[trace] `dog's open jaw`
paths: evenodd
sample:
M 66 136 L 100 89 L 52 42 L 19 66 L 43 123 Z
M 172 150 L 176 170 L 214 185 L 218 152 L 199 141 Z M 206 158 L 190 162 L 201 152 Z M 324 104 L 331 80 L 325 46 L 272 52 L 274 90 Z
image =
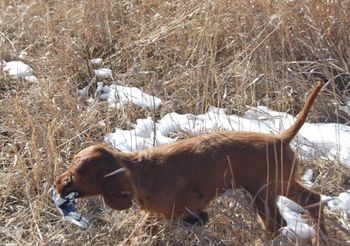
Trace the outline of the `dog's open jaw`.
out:
M 53 186 L 50 190 L 50 195 L 52 200 L 64 219 L 80 227 L 81 229 L 86 230 L 89 226 L 89 221 L 77 211 L 74 205 L 75 205 L 75 199 L 78 197 L 79 193 L 77 192 L 72 192 L 65 196 L 66 197 L 61 197 L 56 191 L 56 190 Z

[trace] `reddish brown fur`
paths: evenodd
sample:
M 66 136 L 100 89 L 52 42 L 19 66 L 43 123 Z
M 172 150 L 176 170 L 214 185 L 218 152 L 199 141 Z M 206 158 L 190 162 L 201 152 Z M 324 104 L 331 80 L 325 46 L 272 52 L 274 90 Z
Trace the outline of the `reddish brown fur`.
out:
M 106 203 L 113 209 L 121 210 L 131 207 L 133 197 L 144 210 L 162 215 L 166 218 L 191 218 L 191 211 L 198 214 L 203 213 L 211 200 L 228 188 L 243 188 L 251 194 L 259 214 L 264 221 L 267 231 L 271 234 L 275 234 L 279 228 L 285 224 L 276 206 L 275 202 L 278 195 L 283 195 L 307 208 L 314 221 L 319 223 L 321 231 L 325 232 L 322 210 L 319 206 L 306 207 L 320 202 L 320 195 L 305 188 L 298 182 L 296 176 L 299 163 L 298 158 L 290 147 L 289 143 L 305 121 L 309 110 L 323 84 L 319 83 L 309 97 L 300 116 L 291 128 L 279 135 L 264 134 L 252 132 L 235 132 L 229 131 L 209 134 L 149 149 L 131 153 L 123 153 L 101 145 L 94 145 L 79 152 L 66 172 L 59 176 L 56 182 L 56 191 L 62 195 L 75 191 L 79 192 L 81 197 L 97 195 L 102 195 Z M 119 173 L 108 177 L 103 176 L 121 167 L 126 167 L 128 172 Z

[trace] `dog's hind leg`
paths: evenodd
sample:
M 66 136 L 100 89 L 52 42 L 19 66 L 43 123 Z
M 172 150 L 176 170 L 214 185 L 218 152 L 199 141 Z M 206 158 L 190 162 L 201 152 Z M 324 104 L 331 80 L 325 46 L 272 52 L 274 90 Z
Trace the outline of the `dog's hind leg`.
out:
M 289 191 L 287 195 L 288 198 L 299 204 L 305 209 L 308 211 L 313 220 L 315 224 L 320 226 L 319 227 L 321 232 L 322 240 L 324 240 L 326 235 L 326 230 L 324 220 L 323 208 L 320 195 L 307 189 L 297 182 L 294 182 L 290 184 L 290 186 Z
M 262 192 L 256 196 L 254 202 L 258 211 L 258 213 L 263 222 L 264 223 L 268 239 L 272 239 L 274 237 L 278 235 L 278 230 L 282 227 L 286 225 L 286 221 L 285 221 L 280 213 L 278 208 L 276 204 L 276 197 L 270 194 L 268 196 L 266 192 Z

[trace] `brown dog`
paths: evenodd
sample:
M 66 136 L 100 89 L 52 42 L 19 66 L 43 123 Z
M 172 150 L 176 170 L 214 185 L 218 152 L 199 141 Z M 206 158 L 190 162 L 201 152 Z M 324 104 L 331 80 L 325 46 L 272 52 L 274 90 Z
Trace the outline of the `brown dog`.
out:
M 309 96 L 301 113 L 293 125 L 287 130 L 281 134 L 275 135 L 250 132 L 232 132 L 232 131 L 213 133 L 145 150 L 129 153 L 123 153 L 101 145 L 94 145 L 79 152 L 66 172 L 59 176 L 55 184 L 56 190 L 62 196 L 74 191 L 79 193 L 79 197 L 102 195 L 107 205 L 116 210 L 122 210 L 131 207 L 133 197 L 141 208 L 152 213 L 160 214 L 167 218 L 181 218 L 186 221 L 192 223 L 199 219 L 205 222 L 208 216 L 204 211 L 211 200 L 228 188 L 243 188 L 251 194 L 259 214 L 263 220 L 268 233 L 273 236 L 285 222 L 281 216 L 275 203 L 277 196 L 283 195 L 305 207 L 324 233 L 325 229 L 319 195 L 303 187 L 297 180 L 298 158 L 289 145 L 291 141 L 305 121 L 310 108 L 322 86 L 320 81 Z

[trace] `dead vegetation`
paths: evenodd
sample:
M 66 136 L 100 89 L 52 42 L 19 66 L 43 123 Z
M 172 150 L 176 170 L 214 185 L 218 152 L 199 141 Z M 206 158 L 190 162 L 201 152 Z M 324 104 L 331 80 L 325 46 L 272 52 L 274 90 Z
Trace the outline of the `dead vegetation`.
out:
M 249 201 L 242 192 L 232 192 L 214 201 L 208 211 L 212 219 L 206 227 L 186 228 L 164 222 L 159 233 L 152 236 L 141 230 L 144 214 L 134 208 L 124 212 L 116 212 L 106 208 L 99 198 L 81 201 L 79 205 L 80 209 L 93 223 L 86 233 L 61 220 L 48 196 L 48 191 L 54 180 L 67 166 L 75 152 L 94 143 L 103 141 L 103 136 L 116 127 L 126 129 L 138 118 L 150 116 L 156 119 L 172 111 L 180 113 L 204 113 L 209 106 L 226 107 L 229 113 L 243 114 L 247 106 L 266 105 L 273 109 L 294 114 L 298 113 L 304 102 L 305 94 L 319 77 L 328 82 L 326 92 L 319 96 L 309 119 L 314 122 L 336 122 L 348 124 L 349 117 L 341 108 L 349 94 L 350 1 L 266 1 L 260 0 L 176 1 L 118 1 L 74 0 L 54 1 L 32 0 L 21 1 L 6 0 L 0 2 L 0 60 L 8 61 L 22 59 L 34 69 L 34 73 L 39 79 L 38 85 L 12 78 L 0 71 L 0 245 L 7 245 L 185 245 L 277 245 L 280 240 L 287 243 L 284 238 L 277 238 L 275 242 L 265 242 L 262 229 L 249 207 Z M 95 77 L 89 59 L 103 57 L 103 66 L 113 69 L 114 79 L 107 79 L 103 82 L 135 86 L 162 99 L 163 107 L 156 112 L 129 106 L 119 109 L 108 109 L 107 103 L 97 100 L 93 105 L 79 99 L 78 90 L 89 84 Z M 334 194 L 348 187 L 349 170 L 338 163 L 317 160 L 313 163 L 304 163 L 307 168 L 311 167 L 315 170 L 316 190 Z M 350 240 L 335 216 L 328 216 L 327 223 L 335 246 Z M 93 98 L 96 85 L 92 84 L 88 94 Z

